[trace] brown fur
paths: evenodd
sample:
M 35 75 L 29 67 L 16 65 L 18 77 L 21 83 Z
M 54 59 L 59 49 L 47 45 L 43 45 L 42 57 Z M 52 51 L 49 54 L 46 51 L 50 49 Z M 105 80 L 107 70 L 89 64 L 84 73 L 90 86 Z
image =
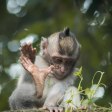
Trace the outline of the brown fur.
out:
M 76 43 L 73 38 L 74 37 L 67 36 L 69 37 L 64 37 L 59 40 L 59 50 L 60 48 L 59 52 L 62 54 L 64 54 L 70 56 L 73 54 L 76 47 Z

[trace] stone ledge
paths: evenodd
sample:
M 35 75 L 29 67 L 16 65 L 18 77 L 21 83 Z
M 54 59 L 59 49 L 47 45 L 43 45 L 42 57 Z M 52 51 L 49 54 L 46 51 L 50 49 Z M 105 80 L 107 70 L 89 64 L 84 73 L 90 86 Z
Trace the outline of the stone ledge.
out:
M 18 110 L 14 110 L 2 111 L 5 112 L 50 112 L 48 110 L 44 110 L 41 108 L 39 109 L 26 109 Z

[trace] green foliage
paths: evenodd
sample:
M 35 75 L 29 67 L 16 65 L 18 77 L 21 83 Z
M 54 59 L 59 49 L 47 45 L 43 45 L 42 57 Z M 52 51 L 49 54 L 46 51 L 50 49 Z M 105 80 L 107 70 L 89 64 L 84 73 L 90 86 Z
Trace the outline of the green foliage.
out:
M 78 77 L 80 79 L 78 87 L 79 93 L 83 95 L 84 96 L 86 97 L 82 97 L 82 100 L 80 102 L 81 105 L 78 109 L 77 107 L 77 111 L 83 109 L 87 109 L 85 110 L 89 111 L 87 110 L 94 111 L 92 110 L 98 107 L 95 103 L 97 99 L 98 101 L 98 99 L 103 97 L 104 94 L 104 88 L 99 86 L 103 86 L 106 87 L 105 84 L 101 83 L 103 75 L 104 75 L 104 72 L 98 71 L 95 73 L 91 82 L 91 84 L 92 82 L 91 87 L 88 87 L 85 89 L 84 90 L 81 84 L 83 80 L 82 71 L 82 67 L 80 67 L 80 69 L 73 74 Z M 75 106 L 73 106 L 72 99 L 73 98 L 72 95 L 73 96 L 71 92 L 71 95 L 70 99 L 69 99 L 65 102 L 68 104 L 72 104 L 72 106 L 68 106 L 65 110 L 65 112 L 72 112 L 74 110 Z M 97 75 L 101 75 L 100 76 L 98 81 L 95 85 L 94 80 Z M 103 93 L 101 95 L 100 91 L 101 92 Z M 101 91 L 102 89 L 103 91 Z
M 82 73 L 82 67 L 80 67 L 80 68 L 76 73 L 75 71 L 74 75 L 80 78 L 80 83 L 79 81 L 78 89 L 79 91 L 82 90 L 81 84 L 83 80 Z

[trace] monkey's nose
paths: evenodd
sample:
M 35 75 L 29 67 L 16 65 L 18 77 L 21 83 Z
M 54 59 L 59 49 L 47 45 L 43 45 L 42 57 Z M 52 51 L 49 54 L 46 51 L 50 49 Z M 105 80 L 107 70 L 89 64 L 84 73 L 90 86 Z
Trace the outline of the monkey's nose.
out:
M 65 72 L 65 68 L 63 67 L 61 67 L 60 70 L 63 74 Z

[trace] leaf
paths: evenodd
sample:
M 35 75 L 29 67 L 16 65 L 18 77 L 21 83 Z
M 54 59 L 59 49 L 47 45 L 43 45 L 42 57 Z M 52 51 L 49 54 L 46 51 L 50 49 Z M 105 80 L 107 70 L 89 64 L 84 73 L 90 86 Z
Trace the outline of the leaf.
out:
M 82 74 L 82 65 L 79 70 L 74 73 L 74 75 L 80 77 Z
M 70 100 L 69 98 L 66 102 L 67 104 L 68 102 L 68 104 L 72 102 L 71 98 Z
M 86 88 L 85 91 L 86 96 L 90 91 L 90 88 Z

